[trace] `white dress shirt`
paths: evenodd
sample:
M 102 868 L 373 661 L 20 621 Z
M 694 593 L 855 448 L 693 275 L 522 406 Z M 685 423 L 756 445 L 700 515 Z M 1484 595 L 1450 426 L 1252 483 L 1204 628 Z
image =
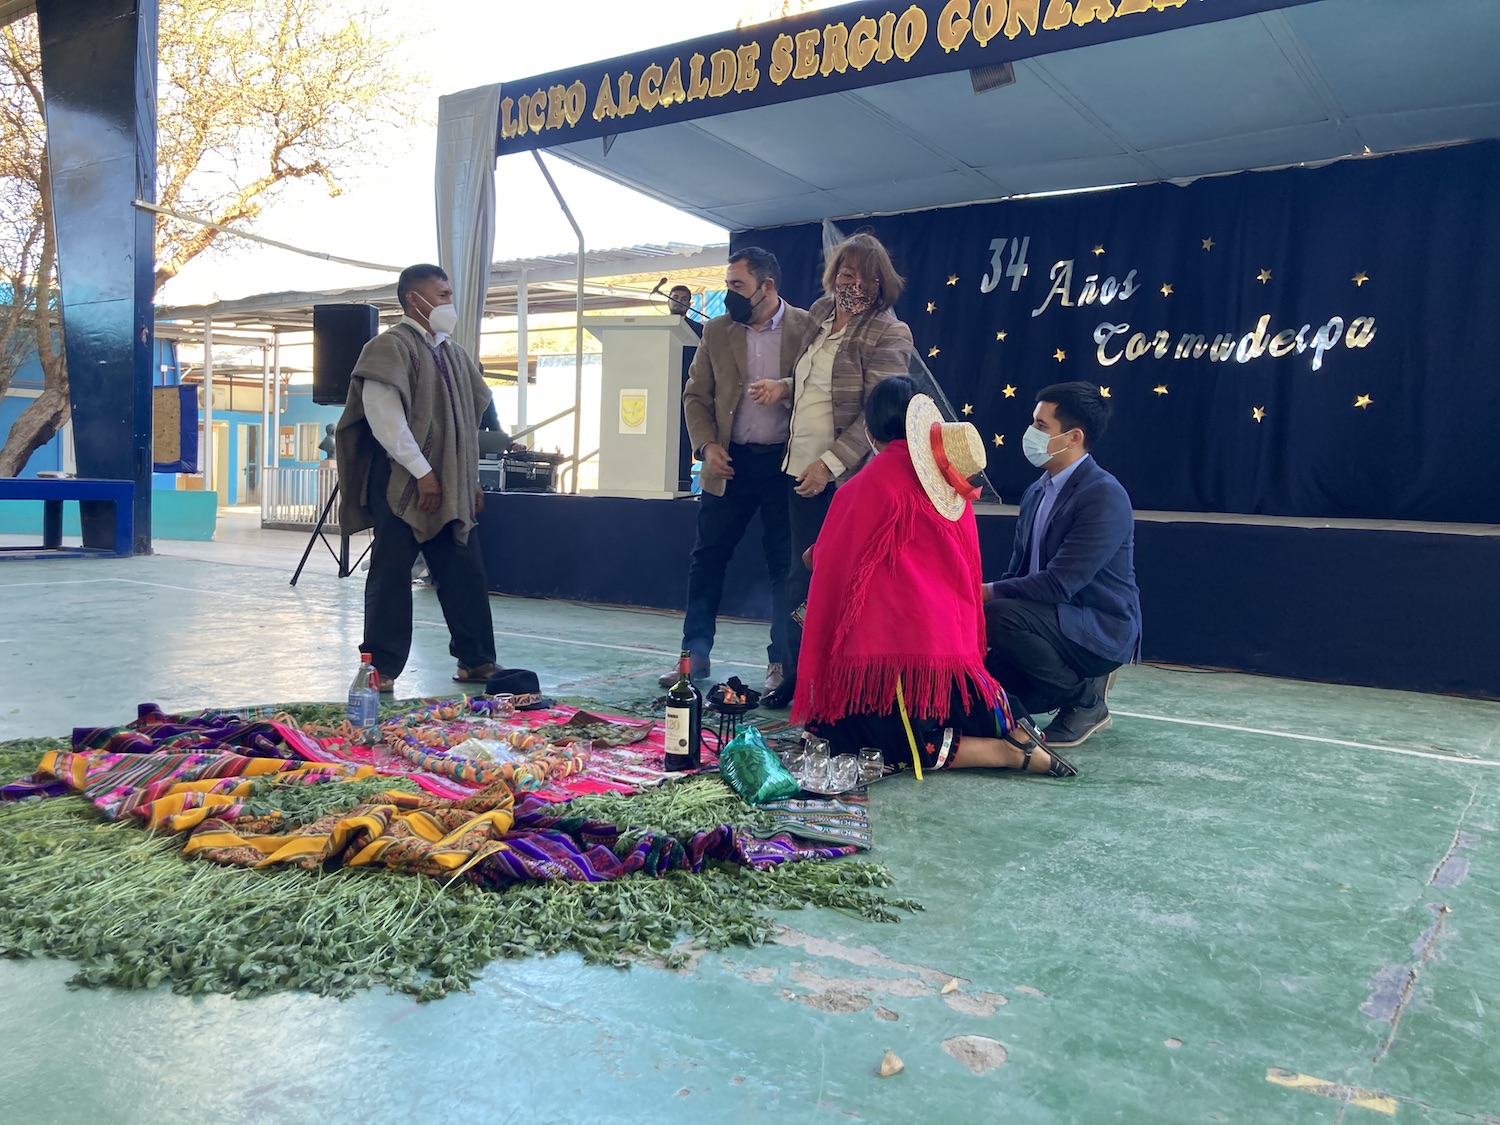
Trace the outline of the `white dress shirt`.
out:
M 420 479 L 432 471 L 410 429 L 405 409 L 402 404 L 400 392 L 394 386 L 364 380 L 362 391 L 366 419 L 375 438 L 391 457 L 414 477 Z M 448 333 L 433 334 L 411 317 L 403 316 L 399 322 L 415 329 L 434 353 L 448 337 Z
M 774 315 L 761 327 L 746 325 L 747 359 L 742 399 L 734 411 L 730 441 L 739 444 L 779 444 L 787 441 L 791 416 L 791 403 L 784 400 L 763 407 L 752 396 L 750 387 L 759 380 L 775 381 L 781 379 L 782 325 L 786 304 L 778 297 L 778 308 Z

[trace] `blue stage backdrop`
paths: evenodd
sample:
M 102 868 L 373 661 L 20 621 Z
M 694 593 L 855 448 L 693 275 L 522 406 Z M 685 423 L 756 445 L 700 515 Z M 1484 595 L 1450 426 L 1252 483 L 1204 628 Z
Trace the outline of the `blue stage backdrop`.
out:
M 1482 315 L 1500 292 L 1500 142 L 1486 142 L 1443 150 L 1212 179 L 979 205 L 840 222 L 845 233 L 868 228 L 886 243 L 909 286 L 896 311 L 911 326 L 919 352 L 954 406 L 990 442 L 990 480 L 1011 503 L 1036 476 L 1019 449 L 1039 388 L 1075 378 L 1104 387 L 1116 410 L 1098 457 L 1127 486 L 1137 509 L 1489 523 L 1500 522 L 1500 393 L 1495 386 L 1495 340 Z M 782 260 L 787 298 L 804 306 L 820 294 L 821 232 L 817 224 L 735 233 L 732 246 L 764 245 Z

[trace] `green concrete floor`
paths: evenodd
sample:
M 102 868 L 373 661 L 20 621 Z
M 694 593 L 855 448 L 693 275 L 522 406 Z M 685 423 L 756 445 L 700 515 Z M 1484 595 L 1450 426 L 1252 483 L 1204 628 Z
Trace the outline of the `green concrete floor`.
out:
M 339 1002 L 292 994 L 254 1000 L 65 989 L 66 963 L 0 963 L 0 1122 L 486 1122 L 1130 1122 L 1497 1121 L 1500 1113 L 1500 704 L 1222 675 L 1131 667 L 1114 693 L 1115 727 L 1075 753 L 1081 776 L 1065 782 L 968 773 L 895 780 L 872 790 L 875 854 L 926 912 L 888 926 L 827 912 L 788 913 L 776 945 L 704 956 L 685 972 L 587 967 L 574 957 L 495 964 L 472 993 L 425 1005 L 378 992 Z M 287 567 L 226 565 L 206 556 L 0 565 L 0 738 L 63 733 L 75 723 L 119 723 L 145 698 L 169 708 L 340 697 L 352 672 L 362 583 L 332 578 L 326 559 L 291 590 Z M 670 615 L 496 598 L 494 608 L 503 661 L 537 669 L 548 689 L 608 701 L 643 699 L 674 654 L 679 620 Z M 401 693 L 446 690 L 452 663 L 433 594 L 419 591 L 415 655 Z M 762 659 L 763 625 L 726 623 L 715 658 L 722 672 L 753 673 Z M 883 1080 L 871 1074 L 887 1047 L 905 1059 L 905 1072 Z

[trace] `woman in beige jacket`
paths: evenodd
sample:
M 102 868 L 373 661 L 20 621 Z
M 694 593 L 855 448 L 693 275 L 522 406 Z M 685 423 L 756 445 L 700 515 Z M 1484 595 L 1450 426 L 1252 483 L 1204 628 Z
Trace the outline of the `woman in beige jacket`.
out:
M 907 374 L 913 348 L 911 331 L 892 311 L 904 285 L 882 243 L 869 233 L 858 233 L 832 248 L 828 255 L 823 278 L 825 295 L 813 304 L 800 355 L 790 377 L 753 383 L 750 394 L 763 405 L 790 398 L 793 414 L 784 468 L 789 492 L 791 563 L 786 596 L 789 605 L 800 605 L 807 595 L 809 574 L 801 562 L 802 553 L 815 542 L 838 481 L 860 468 L 872 450 L 862 421 L 867 394 L 882 378 Z M 785 666 L 783 685 L 765 695 L 763 703 L 776 708 L 789 705 L 795 689 L 797 654 L 801 638 L 800 625 L 793 626 L 789 647 L 792 660 Z

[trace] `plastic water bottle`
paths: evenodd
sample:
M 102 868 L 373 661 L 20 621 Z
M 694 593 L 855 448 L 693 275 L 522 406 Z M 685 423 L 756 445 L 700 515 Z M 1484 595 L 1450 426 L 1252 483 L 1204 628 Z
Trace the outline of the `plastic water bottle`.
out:
M 367 734 L 378 728 L 378 717 L 379 699 L 378 682 L 370 653 L 362 653 L 360 666 L 349 688 L 347 717 L 351 727 Z

